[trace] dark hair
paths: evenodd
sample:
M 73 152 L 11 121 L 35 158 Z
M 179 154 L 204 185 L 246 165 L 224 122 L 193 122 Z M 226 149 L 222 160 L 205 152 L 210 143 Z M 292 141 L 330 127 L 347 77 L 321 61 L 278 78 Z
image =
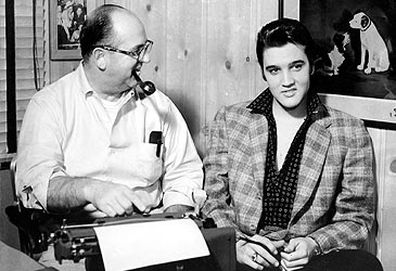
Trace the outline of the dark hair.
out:
M 287 18 L 283 18 L 271 22 L 262 27 L 257 36 L 256 53 L 260 66 L 263 72 L 263 56 L 264 50 L 273 47 L 280 47 L 290 43 L 304 46 L 305 52 L 311 65 L 313 66 L 315 59 L 315 44 L 309 32 L 305 26 L 300 22 L 296 20 Z
M 115 11 L 125 10 L 125 8 L 117 5 L 111 4 L 107 4 L 99 7 L 93 11 L 89 15 L 84 23 L 80 34 L 80 38 L 81 54 L 84 60 L 88 60 L 89 56 L 91 55 L 95 45 L 102 44 L 111 44 L 114 39 L 112 15 Z

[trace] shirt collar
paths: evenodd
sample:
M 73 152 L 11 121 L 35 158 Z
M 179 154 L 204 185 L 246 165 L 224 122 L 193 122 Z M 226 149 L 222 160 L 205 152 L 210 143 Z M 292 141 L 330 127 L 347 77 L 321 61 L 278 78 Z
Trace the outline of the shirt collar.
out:
M 272 106 L 273 96 L 268 88 L 267 88 L 252 101 L 247 107 L 247 108 L 252 110 L 251 113 L 257 113 L 262 114 L 266 116 L 272 116 Z M 310 117 L 313 121 L 318 120 L 328 115 L 327 110 L 320 100 L 317 94 L 309 92 L 308 97 L 307 111 L 308 117 Z
M 76 71 L 78 74 L 80 85 L 81 85 L 80 89 L 85 96 L 86 97 L 88 97 L 93 94 L 94 90 L 92 86 L 90 84 L 86 76 L 86 75 L 82 62 L 82 60 L 79 65 L 76 70 Z

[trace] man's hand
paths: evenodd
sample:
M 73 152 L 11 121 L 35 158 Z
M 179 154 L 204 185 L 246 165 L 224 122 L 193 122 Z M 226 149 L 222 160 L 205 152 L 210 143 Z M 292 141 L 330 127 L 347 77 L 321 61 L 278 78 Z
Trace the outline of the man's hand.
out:
M 86 177 L 79 177 L 59 176 L 50 180 L 48 188 L 47 199 L 47 207 L 50 212 L 56 212 L 60 213 L 72 210 L 77 210 L 83 207 L 83 211 L 90 217 L 103 217 L 108 216 L 113 217 L 119 215 L 130 214 L 134 212 L 134 206 L 142 212 L 148 212 L 145 208 L 151 201 L 146 193 L 131 190 L 128 186 L 121 184 L 114 183 Z
M 85 187 L 83 192 L 87 201 L 91 203 L 98 211 L 103 213 L 107 216 L 114 217 L 114 216 L 128 214 L 126 215 L 132 214 L 134 210 L 133 206 L 137 207 L 142 212 L 146 211 L 144 205 L 144 199 L 142 199 L 128 187 L 122 184 L 113 183 L 109 182 L 97 181 L 96 182 L 92 182 L 92 184 Z M 88 206 L 84 208 L 88 208 Z
M 310 260 L 314 256 L 314 252 L 318 245 L 316 243 L 313 239 L 307 237 L 303 238 L 304 237 L 298 237 L 300 238 L 291 239 L 287 246 L 286 245 L 281 254 L 281 264 L 283 269 L 287 271 L 297 270 L 303 268 Z
M 254 235 L 254 236 L 245 240 L 239 240 L 236 244 L 236 248 L 237 260 L 238 262 L 249 266 L 254 269 L 258 270 L 262 270 L 266 267 L 278 267 L 280 264 L 276 257 L 278 254 L 278 249 L 284 246 L 285 242 L 283 240 L 279 241 L 272 241 L 265 237 L 258 235 Z

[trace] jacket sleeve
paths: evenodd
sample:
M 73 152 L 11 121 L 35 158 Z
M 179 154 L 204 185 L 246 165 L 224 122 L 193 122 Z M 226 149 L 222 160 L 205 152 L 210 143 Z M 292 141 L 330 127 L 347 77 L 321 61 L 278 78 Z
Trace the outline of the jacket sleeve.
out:
M 215 222 L 218 227 L 232 227 L 236 230 L 237 237 L 244 234 L 239 230 L 235 222 L 235 214 L 229 188 L 229 163 L 228 159 L 229 151 L 229 143 L 227 131 L 226 109 L 223 106 L 216 115 L 214 120 L 211 124 L 209 130 L 209 139 L 207 153 L 204 159 L 205 179 L 205 183 L 204 187 L 208 197 L 202 209 L 203 216 L 211 217 Z
M 373 151 L 370 137 L 362 122 L 359 120 L 357 125 L 353 125 L 345 129 L 346 133 L 344 142 L 340 143 L 337 137 L 333 138 L 334 141 L 346 150 L 342 168 L 342 173 L 339 177 L 339 185 L 335 199 L 335 210 L 329 210 L 334 212 L 330 223 L 317 230 L 309 235 L 318 243 L 323 253 L 339 249 L 354 249 L 361 248 L 368 235 L 374 220 L 375 206 L 374 195 L 375 181 L 373 171 Z M 327 158 L 332 160 L 332 157 Z

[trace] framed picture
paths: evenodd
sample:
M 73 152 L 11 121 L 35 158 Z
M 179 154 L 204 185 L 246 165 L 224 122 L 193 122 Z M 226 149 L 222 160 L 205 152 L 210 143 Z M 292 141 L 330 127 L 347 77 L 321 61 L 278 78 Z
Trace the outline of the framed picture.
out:
M 318 46 L 318 56 L 313 77 L 312 83 L 320 93 L 321 98 L 328 104 L 365 120 L 396 123 L 396 0 L 299 0 L 300 11 L 300 21 L 307 26 Z
M 49 12 L 50 44 L 50 56 L 51 60 L 77 60 L 81 59 L 79 40 L 79 36 L 83 22 L 84 22 L 88 13 L 96 7 L 104 3 L 104 0 L 50 0 L 49 3 Z

